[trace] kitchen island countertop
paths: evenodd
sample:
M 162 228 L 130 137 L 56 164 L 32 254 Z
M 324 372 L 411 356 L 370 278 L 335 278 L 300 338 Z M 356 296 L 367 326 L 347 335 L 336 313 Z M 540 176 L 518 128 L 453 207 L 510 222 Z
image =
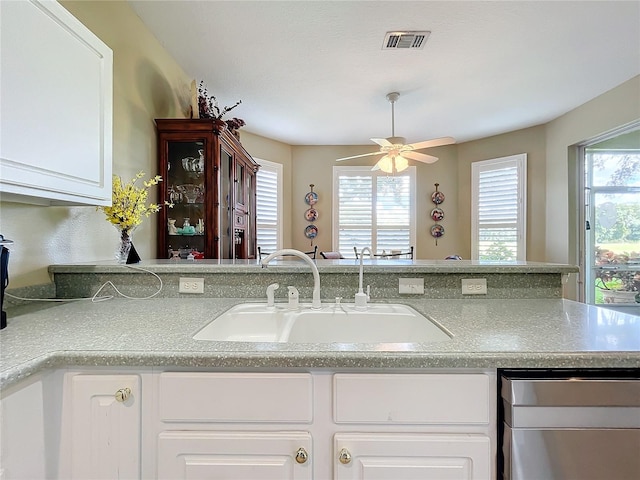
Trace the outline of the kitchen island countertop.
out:
M 438 343 L 376 344 L 298 344 L 195 341 L 192 336 L 215 317 L 243 300 L 223 298 L 155 298 L 151 300 L 112 299 L 100 302 L 81 301 L 35 309 L 16 308 L 9 316 L 9 326 L 0 332 L 0 387 L 5 388 L 43 370 L 72 366 L 217 368 L 321 369 L 517 368 L 640 368 L 640 317 L 562 299 L 394 299 L 389 301 L 407 304 L 436 321 L 453 334 L 452 340 Z

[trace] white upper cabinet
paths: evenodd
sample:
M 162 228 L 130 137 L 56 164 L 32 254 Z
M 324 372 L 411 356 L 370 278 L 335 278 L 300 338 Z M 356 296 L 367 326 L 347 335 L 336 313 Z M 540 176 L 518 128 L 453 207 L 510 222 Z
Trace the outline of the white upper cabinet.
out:
M 0 2 L 0 39 L 2 51 L 0 58 L 0 199 L 7 201 L 16 201 L 46 205 L 109 205 L 111 201 L 112 141 L 112 97 L 113 51 L 57 2 L 48 0 L 24 1 Z

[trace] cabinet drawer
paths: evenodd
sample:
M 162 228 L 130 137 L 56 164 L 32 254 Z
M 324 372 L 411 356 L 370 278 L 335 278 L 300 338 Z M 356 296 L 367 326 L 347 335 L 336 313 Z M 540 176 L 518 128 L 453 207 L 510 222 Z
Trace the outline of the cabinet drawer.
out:
M 167 372 L 160 375 L 159 384 L 159 410 L 161 420 L 169 422 L 179 421 L 184 422 L 295 422 L 308 423 L 312 421 L 313 391 L 311 374 L 194 373 Z
M 293 431 L 265 432 L 245 431 L 241 432 L 183 431 L 167 431 L 160 433 L 158 440 L 158 478 L 165 480 L 174 479 L 223 479 L 227 480 L 252 479 L 311 480 L 313 466 L 312 457 L 312 442 L 310 433 Z M 308 460 L 301 462 L 296 460 L 296 455 L 299 450 L 305 451 L 309 456 Z
M 488 374 L 396 374 L 392 375 L 380 374 L 365 375 L 355 374 L 335 374 L 334 379 L 334 419 L 336 423 L 367 423 L 390 424 L 416 423 L 421 424 L 488 424 L 490 416 L 490 406 L 491 384 Z

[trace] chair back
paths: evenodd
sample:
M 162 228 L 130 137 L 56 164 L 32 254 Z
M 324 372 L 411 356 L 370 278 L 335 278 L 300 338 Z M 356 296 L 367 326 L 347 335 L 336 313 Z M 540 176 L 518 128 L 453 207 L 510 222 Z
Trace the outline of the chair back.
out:
M 262 250 L 260 246 L 257 247 L 258 253 L 258 258 L 260 259 L 269 255 L 272 252 L 268 252 L 262 251 Z M 312 251 L 303 252 L 308 255 L 313 259 L 316 259 L 317 249 L 318 249 L 317 244 Z

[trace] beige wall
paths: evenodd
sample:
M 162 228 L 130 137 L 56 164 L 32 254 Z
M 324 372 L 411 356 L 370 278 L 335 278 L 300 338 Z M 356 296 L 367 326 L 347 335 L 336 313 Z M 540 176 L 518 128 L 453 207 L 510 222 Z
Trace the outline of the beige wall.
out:
M 470 162 L 525 152 L 528 156 L 528 199 L 528 260 L 576 263 L 572 239 L 575 235 L 573 193 L 570 189 L 568 147 L 640 117 L 640 76 L 543 126 L 521 130 L 485 139 L 433 149 L 440 161 L 432 165 L 418 164 L 418 238 L 416 249 L 418 258 L 440 258 L 455 253 L 470 258 Z M 157 172 L 155 118 L 187 116 L 190 79 L 148 31 L 125 1 L 86 2 L 62 1 L 63 5 L 114 50 L 114 172 L 126 178 L 141 170 L 153 175 Z M 93 207 L 41 207 L 5 202 L 0 205 L 0 227 L 3 234 L 16 242 L 11 251 L 11 287 L 48 283 L 47 267 L 52 263 L 107 261 L 112 257 L 117 238 L 115 231 Z M 311 244 L 302 234 L 306 225 L 304 196 L 312 182 L 320 198 L 317 243 L 321 250 L 332 250 L 331 229 L 332 168 L 339 157 L 375 151 L 375 146 L 290 146 L 249 133 L 249 125 L 240 132 L 243 144 L 254 157 L 282 163 L 284 167 L 284 246 L 306 250 Z M 437 246 L 429 233 L 431 204 L 430 196 L 437 181 L 447 197 L 444 204 L 446 233 Z M 156 218 L 150 217 L 136 232 L 135 243 L 143 259 L 155 254 Z M 371 165 L 372 157 L 351 162 L 355 165 Z
M 574 146 L 636 120 L 640 118 L 640 75 L 632 79 L 558 118 L 546 124 L 546 158 L 547 170 L 546 179 L 547 201 L 546 209 L 547 225 L 554 228 L 546 236 L 545 252 L 547 261 L 561 263 L 577 263 L 577 207 L 576 203 L 577 191 L 569 191 L 568 184 L 575 184 L 575 166 L 569 162 Z
M 505 134 L 465 143 L 458 145 L 458 200 L 460 207 L 458 211 L 458 231 L 463 243 L 463 258 L 470 258 L 471 244 L 471 163 L 473 162 L 523 153 L 527 153 L 527 233 L 526 244 L 528 261 L 545 261 L 545 233 L 546 229 L 545 212 L 546 199 L 545 184 L 545 129 L 542 125 Z
M 455 145 L 433 149 L 429 152 L 441 158 L 437 163 L 429 165 L 416 162 L 417 241 L 415 247 L 416 257 L 424 259 L 441 259 L 451 254 L 458 254 L 462 246 L 461 239 L 456 230 L 458 205 L 457 190 L 457 166 Z M 308 250 L 312 244 L 304 235 L 304 229 L 310 223 L 305 219 L 304 214 L 308 207 L 304 200 L 304 196 L 310 189 L 310 184 L 314 184 L 314 190 L 318 195 L 319 200 L 315 207 L 319 214 L 318 219 L 315 223 L 319 232 L 314 242 L 320 251 L 337 249 L 332 244 L 332 215 L 333 167 L 350 165 L 361 166 L 372 166 L 379 157 L 367 157 L 350 161 L 336 162 L 334 159 L 376 150 L 375 146 L 293 146 L 293 162 L 292 229 L 293 233 L 292 246 L 297 249 Z M 430 199 L 435 190 L 434 183 L 439 183 L 439 190 L 445 194 L 445 201 L 441 206 L 445 213 L 445 218 L 441 223 L 445 228 L 445 236 L 438 240 L 438 246 L 430 233 L 430 228 L 434 223 L 429 216 L 431 209 L 435 206 Z
M 289 145 L 257 135 L 251 133 L 244 130 L 240 130 L 240 139 L 242 144 L 248 152 L 257 159 L 261 159 L 266 160 L 283 165 L 283 219 L 290 219 L 291 215 L 293 174 L 292 149 Z M 283 231 L 282 243 L 283 247 L 291 247 L 292 240 L 291 222 L 285 220 L 281 226 Z
M 547 231 L 545 249 L 546 261 L 560 263 L 579 264 L 579 231 L 582 227 L 579 223 L 578 187 L 580 183 L 577 174 L 576 145 L 583 144 L 594 138 L 640 119 L 640 76 L 636 76 L 623 84 L 603 94 L 547 124 L 545 128 L 546 134 L 546 162 L 547 166 L 546 183 L 547 198 L 546 211 Z M 572 274 L 565 289 L 565 297 L 574 299 L 578 298 L 578 277 Z
M 157 173 L 155 118 L 184 116 L 189 102 L 191 80 L 144 26 L 126 2 L 117 1 L 93 2 L 62 1 L 63 5 L 112 49 L 114 54 L 113 104 L 113 172 L 127 180 L 141 170 L 152 176 Z M 3 202 L 0 206 L 0 222 L 2 234 L 16 242 L 11 248 L 10 270 L 11 288 L 50 282 L 47 265 L 58 263 L 99 261 L 113 258 L 117 241 L 116 231 L 94 207 L 41 207 L 15 203 Z M 137 230 L 134 237 L 137 250 L 144 259 L 155 255 L 155 239 L 156 219 L 150 216 Z

